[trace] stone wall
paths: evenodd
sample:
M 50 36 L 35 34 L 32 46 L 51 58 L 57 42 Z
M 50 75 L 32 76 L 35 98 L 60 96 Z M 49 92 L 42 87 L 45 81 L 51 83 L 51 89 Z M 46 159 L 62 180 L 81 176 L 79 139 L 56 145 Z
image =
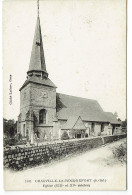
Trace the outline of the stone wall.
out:
M 112 142 L 122 138 L 126 138 L 126 134 L 121 134 L 123 135 L 108 136 L 92 138 L 79 139 L 73 140 L 56 142 L 44 145 L 34 146 L 12 149 L 5 149 L 4 152 L 4 166 L 5 168 L 9 168 L 15 170 L 20 170 L 24 169 L 28 167 L 38 166 L 38 165 L 47 163 L 53 160 L 57 160 L 65 157 L 65 156 L 74 154 L 89 150 L 100 146 L 104 144 Z
M 101 123 L 95 123 L 94 131 L 94 135 L 97 136 L 101 135 Z

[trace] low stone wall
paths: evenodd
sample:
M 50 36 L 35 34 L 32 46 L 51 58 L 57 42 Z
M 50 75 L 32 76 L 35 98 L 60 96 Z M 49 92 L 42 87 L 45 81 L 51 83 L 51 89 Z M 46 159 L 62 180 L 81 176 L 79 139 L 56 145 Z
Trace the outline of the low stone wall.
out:
M 4 166 L 5 168 L 9 168 L 15 170 L 20 170 L 24 169 L 28 167 L 38 166 L 38 165 L 47 163 L 52 161 L 53 160 L 57 160 L 65 157 L 65 156 L 83 152 L 102 145 L 108 143 L 115 141 L 119 139 L 127 137 L 126 136 L 126 134 L 122 135 L 108 136 L 103 137 L 89 138 L 84 139 L 72 140 L 49 144 L 38 146 L 27 147 L 12 149 L 4 150 Z
M 118 140 L 126 137 L 126 134 L 121 134 L 121 135 L 107 136 L 103 137 L 104 143 L 105 144 L 110 143 L 114 141 L 117 141 Z

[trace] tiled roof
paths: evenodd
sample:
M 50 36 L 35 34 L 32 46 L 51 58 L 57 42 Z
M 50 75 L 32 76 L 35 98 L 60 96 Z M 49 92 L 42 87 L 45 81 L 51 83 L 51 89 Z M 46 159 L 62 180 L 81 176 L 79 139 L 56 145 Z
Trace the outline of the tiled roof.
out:
M 55 84 L 48 78 L 47 79 L 43 79 L 35 76 L 32 76 L 32 77 L 26 80 L 20 89 L 21 92 L 21 89 L 27 85 L 29 83 L 34 83 L 48 86 L 55 88 L 56 88 Z
M 71 116 L 68 120 L 62 127 L 61 129 L 65 130 L 66 129 L 72 129 L 77 130 L 78 129 L 85 130 L 86 128 L 80 116 L 76 117 L 78 116 Z
M 115 124 L 122 124 L 120 123 L 122 122 L 118 121 L 117 120 L 113 113 L 109 112 L 105 112 L 106 117 L 110 123 Z
M 81 117 L 83 121 L 87 121 L 102 122 L 113 122 L 117 124 L 119 124 L 115 117 L 115 120 L 111 120 L 111 116 L 110 118 L 103 110 L 99 104 L 96 100 L 89 99 L 78 97 L 68 95 L 57 93 L 57 99 L 62 102 L 63 107 L 59 109 L 57 113 L 58 119 L 63 119 L 67 120 L 71 117 L 73 116 L 75 117 L 79 116 Z

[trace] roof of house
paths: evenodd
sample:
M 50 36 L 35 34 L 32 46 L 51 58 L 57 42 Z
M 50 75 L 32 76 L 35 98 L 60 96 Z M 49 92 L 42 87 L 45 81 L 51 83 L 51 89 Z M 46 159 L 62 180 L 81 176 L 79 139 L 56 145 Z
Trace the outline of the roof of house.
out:
M 80 116 L 76 117 L 78 116 L 71 116 L 67 121 L 62 127 L 61 129 L 65 130 L 66 129 L 70 129 L 79 130 L 77 129 L 81 130 L 79 129 L 84 130 L 86 129 L 86 128 Z
M 109 112 L 105 112 L 105 114 L 110 123 L 115 124 L 121 124 L 121 122 L 117 120 L 113 113 Z
M 27 79 L 24 83 L 20 89 L 21 92 L 21 89 L 27 85 L 29 83 L 34 83 L 48 86 L 55 88 L 56 88 L 55 84 L 48 78 L 44 79 L 34 76 L 32 76 L 32 77 Z
M 58 119 L 68 120 L 69 119 L 73 116 L 76 117 L 81 116 L 82 120 L 85 121 L 103 122 L 110 122 L 115 124 L 119 124 L 119 123 L 114 116 L 114 114 L 112 118 L 112 112 L 110 117 L 107 113 L 105 113 L 99 104 L 96 100 L 89 99 L 78 97 L 68 95 L 57 93 L 57 101 L 61 102 L 61 107 L 57 112 Z

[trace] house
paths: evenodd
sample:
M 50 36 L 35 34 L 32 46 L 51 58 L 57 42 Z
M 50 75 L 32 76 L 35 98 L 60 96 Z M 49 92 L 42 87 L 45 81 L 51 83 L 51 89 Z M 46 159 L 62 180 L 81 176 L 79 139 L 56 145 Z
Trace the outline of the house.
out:
M 27 74 L 27 79 L 24 83 L 20 89 L 20 113 L 18 117 L 17 129 L 18 133 L 21 133 L 23 137 L 30 141 L 32 143 L 36 140 L 44 141 L 47 140 L 60 139 L 64 131 L 66 131 L 71 139 L 82 138 L 91 136 L 108 135 L 112 135 L 116 127 L 121 125 L 120 124 L 112 113 L 104 112 L 99 103 L 95 100 L 87 99 L 79 97 L 71 96 L 59 93 L 56 92 L 56 85 L 50 80 L 46 67 L 44 54 L 43 45 L 39 15 L 38 14 L 32 49 L 29 67 Z

